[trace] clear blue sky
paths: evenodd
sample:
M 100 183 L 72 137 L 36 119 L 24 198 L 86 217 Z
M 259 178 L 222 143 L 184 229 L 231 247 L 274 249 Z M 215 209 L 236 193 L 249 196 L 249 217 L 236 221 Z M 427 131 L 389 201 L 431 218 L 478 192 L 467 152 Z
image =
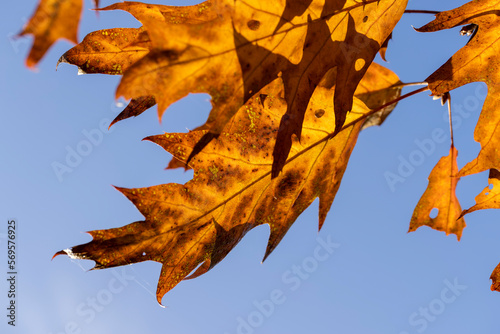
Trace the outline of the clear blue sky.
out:
M 427 176 L 440 157 L 448 154 L 449 142 L 435 143 L 435 148 L 422 153 L 416 142 L 430 140 L 434 129 L 449 129 L 443 116 L 447 110 L 424 93 L 400 103 L 382 127 L 369 129 L 361 134 L 336 199 L 321 232 L 317 232 L 317 201 L 300 217 L 271 256 L 262 264 L 269 228 L 262 226 L 251 231 L 227 258 L 206 275 L 180 284 L 163 298 L 164 309 L 158 306 L 154 296 L 161 264 L 145 262 L 115 269 L 87 272 L 93 263 L 60 257 L 50 261 L 55 251 L 90 241 L 84 231 L 121 226 L 143 218 L 129 201 L 111 186 L 140 187 L 171 182 L 185 183 L 192 175 L 181 170 L 164 171 L 170 156 L 155 144 L 141 141 L 144 137 L 166 131 L 186 131 L 202 124 L 207 117 L 210 106 L 207 95 L 193 96 L 172 105 L 160 125 L 153 109 L 134 119 L 120 122 L 109 131 L 99 130 L 121 111 L 113 97 L 119 78 L 101 75 L 78 76 L 76 67 L 63 64 L 55 71 L 56 60 L 72 45 L 63 41 L 56 44 L 41 62 L 36 74 L 23 66 L 32 39 L 12 40 L 36 6 L 36 0 L 10 2 L 1 15 L 0 92 L 2 107 L 0 126 L 0 261 L 3 274 L 0 285 L 1 333 L 177 333 L 181 334 L 288 333 L 397 334 L 432 333 L 497 333 L 500 293 L 490 291 L 489 275 L 500 260 L 500 213 L 493 210 L 466 215 L 467 226 L 459 243 L 456 238 L 424 227 L 411 234 L 406 233 L 413 209 L 427 185 Z M 396 30 L 387 55 L 389 68 L 397 72 L 403 82 L 422 81 L 466 42 L 468 38 L 459 36 L 458 29 L 423 35 L 412 30 L 431 20 L 433 15 L 405 15 Z M 457 120 L 455 131 L 460 167 L 476 156 L 480 146 L 473 141 L 473 132 L 481 107 L 484 84 L 472 84 L 452 92 L 453 105 L 466 111 Z M 6 222 L 12 218 L 18 222 L 18 308 L 16 329 L 7 325 Z M 98 19 L 89 9 L 92 1 L 86 1 L 79 39 L 94 30 L 121 26 L 138 27 L 139 23 L 125 12 L 103 12 Z M 64 163 L 69 150 L 76 150 L 86 138 L 84 133 L 97 129 L 102 135 L 87 155 L 59 180 L 52 167 L 54 162 Z M 487 184 L 487 175 L 483 173 L 459 181 L 458 195 L 464 209 L 474 204 L 474 198 Z M 402 183 L 390 187 L 385 178 L 387 172 L 397 173 L 402 160 L 412 157 L 423 156 Z M 466 1 L 420 1 L 410 1 L 410 9 L 446 10 L 461 5 Z M 331 254 L 322 249 L 318 238 L 338 244 Z

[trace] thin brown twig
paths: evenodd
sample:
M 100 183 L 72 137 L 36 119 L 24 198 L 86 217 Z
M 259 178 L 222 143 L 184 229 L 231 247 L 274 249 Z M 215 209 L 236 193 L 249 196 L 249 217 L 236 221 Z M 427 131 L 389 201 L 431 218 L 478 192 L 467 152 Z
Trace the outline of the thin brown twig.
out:
M 442 12 L 438 11 L 424 10 L 405 10 L 404 13 L 408 13 L 423 14 L 438 14 Z
M 451 145 L 453 148 L 454 144 L 454 140 L 453 131 L 452 121 L 451 104 L 451 95 L 448 95 L 447 101 L 448 103 L 448 107 L 449 121 L 450 131 Z
M 409 82 L 411 83 L 406 83 L 396 84 L 390 87 L 407 87 L 414 86 L 423 85 L 427 86 L 429 84 L 426 82 Z

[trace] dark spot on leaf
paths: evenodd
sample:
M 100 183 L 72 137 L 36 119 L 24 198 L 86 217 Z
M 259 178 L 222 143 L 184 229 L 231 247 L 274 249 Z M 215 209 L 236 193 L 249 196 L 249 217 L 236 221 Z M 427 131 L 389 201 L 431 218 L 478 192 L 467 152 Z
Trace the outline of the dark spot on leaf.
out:
M 260 25 L 260 21 L 255 20 L 251 20 L 247 22 L 247 24 L 248 28 L 254 31 L 259 29 Z
M 284 174 L 283 179 L 282 179 L 278 186 L 277 193 L 277 195 L 281 196 L 285 196 L 295 190 L 300 181 L 300 177 L 298 173 L 296 172 L 291 171 Z
M 264 108 L 264 102 L 268 95 L 264 94 L 261 94 L 259 95 L 261 104 Z
M 320 118 L 325 114 L 325 110 L 323 109 L 319 109 L 315 111 L 315 114 L 316 118 Z
M 363 22 L 367 22 L 368 18 L 368 16 L 366 16 L 363 18 Z

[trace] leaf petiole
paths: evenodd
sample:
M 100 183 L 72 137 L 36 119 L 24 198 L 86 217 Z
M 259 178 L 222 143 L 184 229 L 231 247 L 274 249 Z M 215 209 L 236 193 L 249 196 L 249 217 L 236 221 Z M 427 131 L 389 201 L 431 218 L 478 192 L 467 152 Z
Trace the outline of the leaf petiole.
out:
M 440 12 L 440 11 L 422 10 L 405 10 L 404 13 L 415 14 L 439 14 Z

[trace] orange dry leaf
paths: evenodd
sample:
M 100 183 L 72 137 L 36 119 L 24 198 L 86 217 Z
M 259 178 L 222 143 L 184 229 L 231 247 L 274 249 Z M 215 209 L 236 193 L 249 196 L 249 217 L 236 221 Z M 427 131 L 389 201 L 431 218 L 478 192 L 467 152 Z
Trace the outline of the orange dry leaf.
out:
M 470 208 L 462 212 L 461 216 L 473 212 L 477 210 L 490 209 L 500 209 L 500 172 L 495 169 L 491 169 L 489 173 L 489 178 L 488 182 L 490 184 L 475 198 L 476 204 Z
M 385 105 L 399 96 L 402 88 L 402 83 L 396 74 L 384 67 L 373 62 L 372 64 L 359 84 L 355 92 L 354 96 L 362 100 L 369 109 L 375 109 L 380 106 Z M 370 115 L 364 123 L 362 130 L 371 126 L 381 125 L 389 114 L 393 111 L 397 104 L 392 104 L 374 114 Z
M 35 12 L 19 35 L 22 36 L 28 34 L 34 35 L 34 43 L 25 64 L 29 67 L 33 67 L 40 61 L 52 44 L 61 38 L 69 40 L 70 42 L 77 43 L 77 37 L 78 27 L 82 9 L 82 0 L 41 0 Z M 99 4 L 99 0 L 94 1 L 96 8 Z
M 157 289 L 157 299 L 160 303 L 163 295 L 188 276 L 194 269 L 199 267 L 189 278 L 203 274 L 220 262 L 251 228 L 267 223 L 270 228 L 270 236 L 264 259 L 272 252 L 297 218 L 315 199 L 319 196 L 319 228 L 323 224 L 338 189 L 348 161 L 362 126 L 362 121 L 346 128 L 331 140 L 326 140 L 333 131 L 334 117 L 332 104 L 334 91 L 333 87 L 318 87 L 311 98 L 305 117 L 301 143 L 295 140 L 291 149 L 291 156 L 283 173 L 271 180 L 272 154 L 279 122 L 286 109 L 282 79 L 277 79 L 248 100 L 229 123 L 219 137 L 213 141 L 188 164 L 194 171 L 193 179 L 185 184 L 169 184 L 133 189 L 117 188 L 131 200 L 145 217 L 145 221 L 136 222 L 123 227 L 89 232 L 93 238 L 91 242 L 56 253 L 67 254 L 74 258 L 95 260 L 95 269 L 104 268 L 151 260 L 163 263 Z M 186 163 L 189 153 L 207 130 L 195 130 L 190 132 L 159 135 L 146 138 L 161 146 L 174 156 L 170 167 Z M 348 114 L 347 120 L 352 121 L 367 113 L 368 109 L 359 99 L 354 98 L 353 112 Z M 374 82 L 373 89 L 378 91 L 393 85 L 385 80 Z M 385 71 L 380 65 L 373 65 L 369 70 L 384 76 Z M 335 82 L 335 72 L 330 72 L 331 78 L 324 83 Z
M 408 233 L 414 231 L 423 225 L 428 226 L 439 231 L 443 231 L 448 235 L 452 233 L 456 234 L 458 241 L 461 237 L 463 228 L 466 226 L 464 219 L 460 215 L 462 211 L 455 193 L 456 186 L 459 180 L 456 175 L 458 171 L 456 160 L 457 156 L 457 151 L 453 145 L 448 156 L 442 157 L 430 173 L 428 186 L 418 203 L 413 213 Z M 439 210 L 436 218 L 430 218 L 431 212 L 435 208 Z
M 109 6 L 99 9 L 100 10 L 123 10 L 131 13 L 138 21 L 149 20 L 156 22 L 163 22 L 167 24 L 200 24 L 215 19 L 218 15 L 212 6 L 212 1 L 205 1 L 200 4 L 191 6 L 170 6 L 126 1 L 113 4 Z
M 81 43 L 64 53 L 60 58 L 58 63 L 68 63 L 78 66 L 78 74 L 98 73 L 114 75 L 120 75 L 134 63 L 146 55 L 151 48 L 149 36 L 142 26 L 141 28 L 120 28 L 106 29 L 93 32 L 87 35 Z M 111 122 L 110 126 L 120 120 L 139 115 L 143 112 L 156 104 L 154 96 L 145 96 L 132 99 L 126 108 Z
M 200 128 L 210 130 L 195 148 L 195 154 L 220 133 L 226 124 L 242 105 L 258 91 L 280 76 L 283 81 L 287 111 L 280 122 L 277 142 L 274 152 L 273 176 L 277 175 L 284 165 L 292 144 L 292 134 L 300 139 L 304 115 L 313 91 L 329 69 L 337 68 L 335 92 L 335 129 L 340 130 L 351 107 L 354 91 L 373 59 L 401 16 L 406 6 L 406 0 L 375 1 L 336 0 L 332 1 L 312 0 L 305 5 L 288 1 L 268 1 L 254 0 L 246 1 L 214 0 L 183 9 L 190 18 L 197 13 L 204 15 L 202 19 L 192 20 L 171 20 L 171 13 L 181 10 L 137 3 L 126 3 L 116 4 L 104 9 L 122 9 L 130 12 L 143 24 L 149 35 L 153 48 L 151 52 L 125 72 L 117 91 L 117 97 L 134 98 L 153 95 L 158 103 L 158 111 L 160 116 L 170 104 L 192 92 L 202 92 L 211 94 L 213 108 L 205 125 Z
M 416 30 L 423 32 L 428 32 L 446 29 L 461 25 L 473 24 L 477 25 L 477 32 L 467 44 L 457 52 L 441 67 L 426 79 L 433 94 L 439 95 L 466 84 L 481 81 L 488 85 L 488 94 L 475 130 L 474 137 L 477 142 L 481 143 L 482 148 L 477 158 L 465 165 L 459 172 L 459 177 L 484 171 L 490 169 L 500 169 L 500 156 L 497 151 L 500 144 L 500 133 L 499 129 L 500 119 L 500 60 L 499 56 L 500 44 L 498 34 L 500 27 L 500 21 L 498 14 L 500 7 L 500 2 L 489 0 L 475 0 L 455 9 L 437 14 L 435 20 Z
M 146 55 L 149 51 L 151 47 L 147 34 L 142 27 L 140 28 L 120 28 L 106 29 L 92 32 L 85 37 L 81 43 L 64 53 L 60 58 L 58 63 L 69 63 L 78 66 L 79 74 L 94 73 L 98 73 L 116 75 L 120 75 L 134 63 Z
M 130 117 L 135 117 L 139 115 L 146 110 L 157 104 L 153 96 L 147 96 L 145 97 L 141 97 L 131 100 L 125 109 L 119 114 L 115 118 L 110 124 L 110 127 L 120 120 L 126 119 Z

